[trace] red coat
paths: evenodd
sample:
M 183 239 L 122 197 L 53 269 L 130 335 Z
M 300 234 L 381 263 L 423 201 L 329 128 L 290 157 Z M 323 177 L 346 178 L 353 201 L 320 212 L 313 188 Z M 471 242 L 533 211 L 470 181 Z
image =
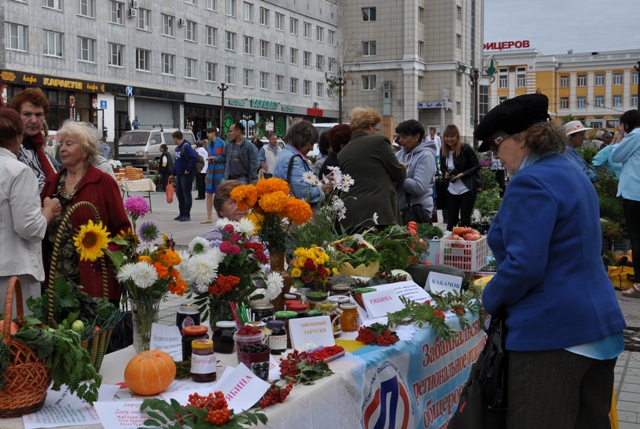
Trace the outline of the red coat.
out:
M 109 175 L 90 165 L 81 180 L 72 201 L 71 205 L 81 201 L 87 201 L 95 206 L 103 223 L 112 237 L 124 230 L 126 231 L 131 225 L 124 208 L 122 197 L 116 181 Z M 99 266 L 97 270 L 94 269 L 95 265 L 88 261 L 80 261 L 78 254 L 80 278 L 80 283 L 83 287 L 85 292 L 94 297 L 103 297 L 102 278 Z M 91 209 L 87 207 L 79 207 L 71 216 L 72 229 L 75 235 L 79 227 L 87 223 L 91 218 L 95 223 L 95 218 Z M 54 176 L 46 180 L 44 187 L 41 193 L 41 200 L 56 193 L 60 176 L 67 169 L 63 169 Z M 112 270 L 108 268 L 109 300 L 115 300 L 120 298 L 121 288 Z M 49 269 L 46 265 L 47 257 L 44 251 L 43 255 L 45 261 L 46 283 L 48 286 Z

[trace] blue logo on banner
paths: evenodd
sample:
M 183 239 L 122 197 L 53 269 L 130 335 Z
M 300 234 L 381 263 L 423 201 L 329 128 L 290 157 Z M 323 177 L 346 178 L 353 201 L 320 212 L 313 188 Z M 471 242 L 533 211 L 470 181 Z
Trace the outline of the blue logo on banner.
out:
M 105 100 L 100 100 L 100 109 L 107 109 L 107 101 Z
M 133 94 L 133 87 L 131 86 L 127 86 L 125 91 L 127 96 L 132 96 Z

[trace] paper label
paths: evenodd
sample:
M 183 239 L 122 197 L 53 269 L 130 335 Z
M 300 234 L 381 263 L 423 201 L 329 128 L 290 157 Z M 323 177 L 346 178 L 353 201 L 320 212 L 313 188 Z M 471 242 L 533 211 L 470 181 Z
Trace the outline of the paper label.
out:
M 215 353 L 210 355 L 197 355 L 193 352 L 191 359 L 191 373 L 198 374 L 210 374 L 216 372 L 216 365 L 217 363 Z
M 180 332 L 180 328 L 177 326 L 167 326 L 155 323 L 153 323 L 152 326 L 150 345 L 150 350 L 160 350 L 165 352 L 172 356 L 173 360 L 178 362 L 182 360 L 182 336 Z
M 445 293 L 460 292 L 462 284 L 462 278 L 441 273 L 431 272 L 428 277 L 427 282 L 427 288 L 431 291 L 435 293 Z
M 370 317 L 374 318 L 387 316 L 387 313 L 390 313 L 398 311 L 404 308 L 404 307 L 394 289 L 379 289 L 375 292 L 364 293 L 362 296 L 365 307 Z
M 335 345 L 335 341 L 333 333 L 333 327 L 329 316 L 319 316 L 315 317 L 309 317 L 298 319 L 291 319 L 289 322 L 289 330 L 291 337 L 292 347 L 298 348 L 306 343 L 311 343 L 320 346 L 330 346 Z
M 287 347 L 287 335 L 271 335 L 267 338 L 269 338 L 269 347 L 273 350 L 285 350 Z

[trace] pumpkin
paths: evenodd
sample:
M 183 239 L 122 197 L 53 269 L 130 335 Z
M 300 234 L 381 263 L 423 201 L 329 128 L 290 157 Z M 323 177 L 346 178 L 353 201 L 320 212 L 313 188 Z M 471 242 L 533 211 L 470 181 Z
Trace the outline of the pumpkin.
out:
M 126 366 L 124 374 L 124 379 L 129 389 L 135 394 L 145 396 L 154 395 L 163 392 L 174 381 L 176 374 L 176 366 L 174 360 L 168 353 L 157 350 L 148 350 L 140 353 L 132 358 Z

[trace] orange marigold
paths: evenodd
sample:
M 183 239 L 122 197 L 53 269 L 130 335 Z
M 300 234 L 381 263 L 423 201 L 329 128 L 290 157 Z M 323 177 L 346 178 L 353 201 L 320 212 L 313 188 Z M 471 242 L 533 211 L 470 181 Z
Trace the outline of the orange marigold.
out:
M 173 268 L 170 269 L 169 275 L 172 277 L 177 278 L 181 276 L 181 274 L 177 269 Z
M 268 179 L 263 179 L 259 181 L 256 186 L 259 196 L 261 196 L 274 192 L 280 191 L 288 195 L 290 191 L 288 183 L 284 180 L 279 178 L 270 178 Z
M 236 203 L 240 210 L 248 210 L 256 204 L 258 197 L 258 191 L 254 185 L 245 185 L 234 188 L 231 192 L 230 196 Z
M 259 205 L 262 210 L 266 213 L 276 213 L 281 211 L 285 208 L 288 199 L 288 195 L 281 191 L 276 191 L 261 196 L 259 200 Z
M 158 255 L 155 259 L 162 264 L 167 267 L 171 267 L 179 265 L 181 262 L 181 258 L 178 253 L 170 249 L 163 249 L 158 251 Z
M 213 286 L 209 286 L 208 290 L 210 294 L 215 294 L 220 296 L 229 291 L 233 289 L 240 282 L 240 278 L 232 275 L 227 276 L 219 274 L 217 279 Z
M 175 294 L 181 296 L 183 296 L 187 289 L 187 283 L 181 278 L 177 278 L 169 284 L 168 289 L 170 293 Z
M 159 262 L 155 262 L 153 265 L 159 277 L 162 278 L 167 277 L 169 274 L 169 269 Z
M 153 264 L 153 262 L 150 256 L 146 255 L 140 255 L 138 258 L 138 262 L 148 262 L 149 264 Z
M 286 204 L 284 214 L 290 219 L 297 224 L 301 225 L 305 223 L 311 219 L 312 215 L 312 211 L 310 205 L 306 202 L 301 200 L 294 197 L 289 197 Z

